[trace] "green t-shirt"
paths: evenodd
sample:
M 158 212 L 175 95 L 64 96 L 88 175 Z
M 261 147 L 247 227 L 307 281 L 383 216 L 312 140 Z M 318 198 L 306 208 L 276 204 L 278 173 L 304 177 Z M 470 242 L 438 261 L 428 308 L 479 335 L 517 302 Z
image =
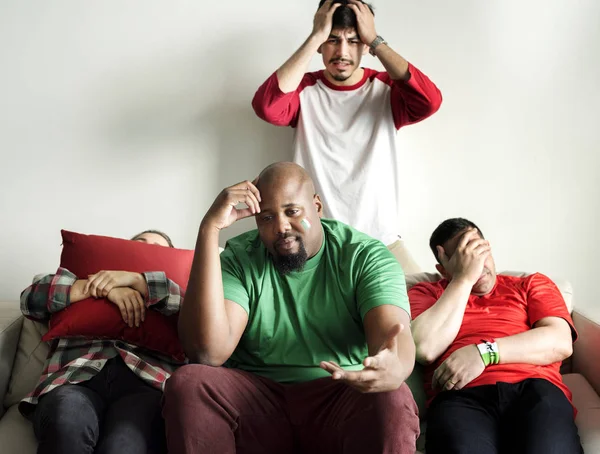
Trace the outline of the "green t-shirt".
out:
M 382 243 L 338 221 L 322 220 L 324 242 L 318 253 L 307 261 L 303 270 L 283 276 L 277 271 L 267 250 L 260 240 L 257 229 L 229 240 L 221 256 L 224 297 L 242 306 L 248 313 L 248 324 L 236 349 L 226 365 L 255 373 L 282 383 L 304 382 L 330 375 L 318 366 L 321 361 L 334 361 L 347 370 L 360 370 L 368 351 L 362 320 L 369 309 L 388 304 L 399 306 L 410 314 L 404 274 L 398 262 Z

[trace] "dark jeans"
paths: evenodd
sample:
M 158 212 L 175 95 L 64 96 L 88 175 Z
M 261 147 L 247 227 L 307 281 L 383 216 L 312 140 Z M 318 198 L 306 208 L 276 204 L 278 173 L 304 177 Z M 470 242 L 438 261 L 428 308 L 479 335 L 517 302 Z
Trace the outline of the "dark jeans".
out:
M 163 405 L 170 454 L 286 454 L 300 453 L 317 454 L 414 454 L 419 425 L 416 405 L 408 387 L 405 383 L 397 390 L 385 393 L 363 394 L 344 384 L 327 378 L 291 385 L 284 385 L 248 372 L 220 367 L 189 365 L 180 368 L 166 383 Z
M 79 384 L 65 384 L 42 396 L 32 416 L 35 434 L 39 442 L 37 454 L 141 454 L 166 452 L 164 436 L 164 423 L 160 414 L 160 402 L 162 393 L 141 380 L 128 368 L 119 356 L 108 361 L 102 370 L 89 381 Z
M 440 393 L 433 401 L 428 411 L 427 424 L 426 449 L 427 454 L 578 454 L 583 453 L 574 419 L 573 407 L 560 389 L 548 381 L 541 379 L 528 379 L 514 384 L 502 383 Z

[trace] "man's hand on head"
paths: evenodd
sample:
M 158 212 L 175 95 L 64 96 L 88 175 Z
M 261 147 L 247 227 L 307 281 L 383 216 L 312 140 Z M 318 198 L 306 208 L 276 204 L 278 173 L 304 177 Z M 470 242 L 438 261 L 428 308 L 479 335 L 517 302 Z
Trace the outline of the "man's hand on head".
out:
M 485 365 L 476 345 L 472 344 L 461 348 L 455 351 L 435 370 L 432 381 L 432 388 L 442 390 L 460 390 L 470 383 L 484 371 Z
M 260 207 L 261 197 L 256 185 L 259 179 L 257 178 L 252 182 L 247 180 L 226 188 L 219 194 L 206 214 L 201 224 L 201 228 L 215 229 L 217 232 L 228 227 L 237 221 L 260 213 Z M 235 208 L 240 203 L 245 204 L 247 208 Z
M 363 393 L 371 393 L 392 391 L 399 388 L 406 378 L 401 375 L 402 365 L 398 356 L 397 343 L 397 336 L 404 329 L 404 325 L 395 325 L 391 330 L 386 340 L 375 355 L 367 357 L 363 363 L 364 369 L 360 371 L 346 371 L 333 361 L 324 361 L 320 363 L 320 367 L 329 372 L 334 380 L 342 381 Z
M 349 0 L 348 7 L 354 11 L 357 21 L 357 31 L 363 43 L 369 45 L 378 37 L 375 27 L 374 15 L 366 4 L 359 0 Z
M 465 231 L 461 236 L 455 251 L 449 259 L 443 246 L 437 246 L 438 258 L 443 267 L 452 275 L 453 280 L 463 280 L 473 286 L 482 274 L 486 258 L 491 254 L 491 248 L 489 242 L 481 238 L 477 229 L 472 228 Z
M 312 36 L 318 38 L 321 43 L 326 41 L 331 33 L 333 21 L 333 15 L 337 8 L 342 5 L 339 3 L 333 3 L 333 0 L 327 0 L 318 10 L 314 17 Z

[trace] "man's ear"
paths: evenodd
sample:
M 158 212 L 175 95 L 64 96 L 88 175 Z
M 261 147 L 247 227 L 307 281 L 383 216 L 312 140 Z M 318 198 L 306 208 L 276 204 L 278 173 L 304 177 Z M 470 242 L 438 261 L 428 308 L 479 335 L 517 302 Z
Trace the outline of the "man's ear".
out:
M 322 54 L 322 44 L 318 47 L 317 52 L 320 54 Z
M 445 269 L 441 264 L 436 264 L 435 266 L 437 271 L 445 278 L 449 280 L 450 280 L 450 276 L 449 275 Z
M 368 52 L 369 54 L 369 46 L 367 44 L 363 44 L 363 50 L 362 54 L 363 56 L 367 54 Z
M 317 214 L 319 215 L 319 219 L 323 217 L 323 204 L 318 194 L 315 194 L 313 198 L 313 203 L 314 203 L 317 210 Z

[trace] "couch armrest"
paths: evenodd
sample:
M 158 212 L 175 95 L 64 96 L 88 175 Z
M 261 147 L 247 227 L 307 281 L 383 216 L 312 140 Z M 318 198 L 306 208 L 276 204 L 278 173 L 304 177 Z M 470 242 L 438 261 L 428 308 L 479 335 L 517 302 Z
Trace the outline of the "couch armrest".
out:
M 10 378 L 17 348 L 23 319 L 20 309 L 19 304 L 15 302 L 10 303 L 6 302 L 0 302 L 0 403 L 4 401 L 4 397 L 7 389 Z M 0 404 L 0 417 L 4 414 L 4 407 Z
M 585 316 L 581 311 L 577 310 L 573 314 L 573 320 L 579 336 L 573 347 L 573 372 L 582 374 L 592 386 L 599 395 L 600 393 L 600 363 L 598 360 L 598 346 L 600 346 L 600 321 L 594 321 Z

